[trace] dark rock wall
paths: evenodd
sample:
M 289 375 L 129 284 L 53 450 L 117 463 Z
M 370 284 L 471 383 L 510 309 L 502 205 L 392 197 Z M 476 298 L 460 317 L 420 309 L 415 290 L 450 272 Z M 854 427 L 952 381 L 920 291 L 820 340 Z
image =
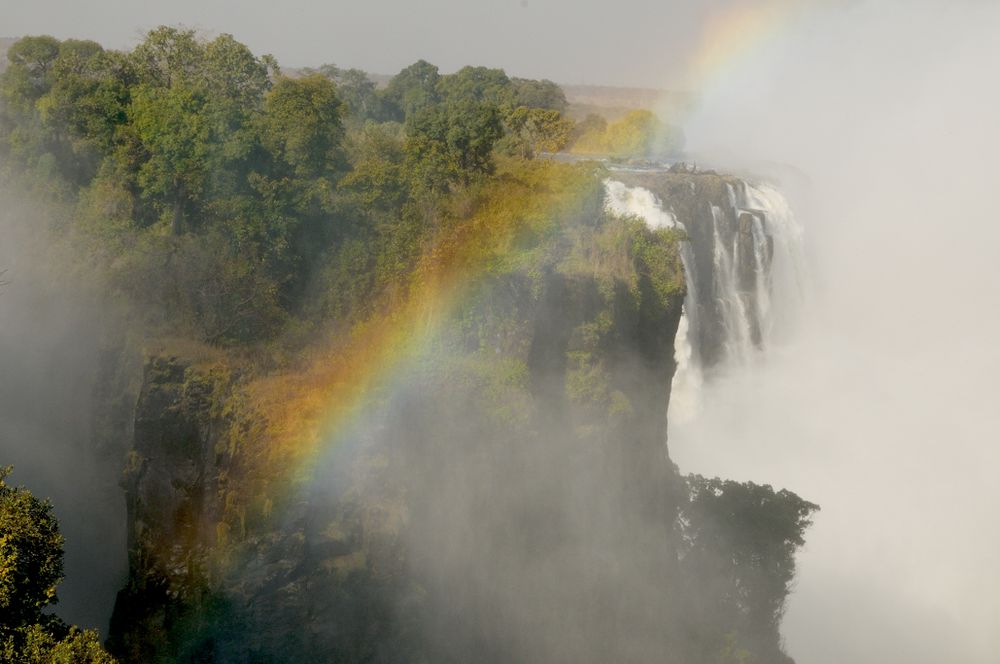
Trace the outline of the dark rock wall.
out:
M 700 626 L 685 618 L 698 591 L 681 577 L 676 521 L 687 491 L 666 451 L 666 415 L 674 364 L 673 349 L 684 292 L 676 238 L 607 219 L 570 241 L 560 241 L 516 270 L 485 277 L 353 422 L 278 496 L 267 516 L 233 520 L 233 492 L 246 482 L 248 421 L 268 417 L 245 406 L 248 379 L 224 362 L 194 362 L 160 354 L 148 356 L 134 414 L 134 432 L 125 478 L 129 520 L 129 579 L 117 602 L 109 645 L 124 662 L 649 662 L 715 662 L 727 646 L 717 641 L 727 625 Z M 634 178 L 664 198 L 689 231 L 702 283 L 711 284 L 712 204 L 721 208 L 727 242 L 751 232 L 752 217 L 733 208 L 727 186 L 740 187 L 740 181 L 715 175 L 660 174 Z M 611 269 L 595 248 L 616 223 L 629 239 L 628 265 Z M 717 354 L 721 340 L 708 324 L 704 347 Z M 709 287 L 700 305 L 716 317 Z
M 130 579 L 119 596 L 112 627 L 111 647 L 125 661 L 418 661 L 466 661 L 475 652 L 479 661 L 592 661 L 590 628 L 603 623 L 623 582 L 617 573 L 602 576 L 588 588 L 604 608 L 554 624 L 550 614 L 561 606 L 586 600 L 565 577 L 502 574 L 491 566 L 560 560 L 584 574 L 582 552 L 593 544 L 614 555 L 622 534 L 639 532 L 656 545 L 633 563 L 657 569 L 668 559 L 678 483 L 665 446 L 666 414 L 682 291 L 666 297 L 652 286 L 648 269 L 637 259 L 633 284 L 560 269 L 555 255 L 533 276 L 519 272 L 490 279 L 448 322 L 418 363 L 339 445 L 315 462 L 314 479 L 267 522 L 222 539 L 227 483 L 238 482 L 240 462 L 227 442 L 236 424 L 225 404 L 240 398 L 241 378 L 220 365 L 201 365 L 162 355 L 148 358 L 135 410 L 135 430 L 125 480 L 130 526 Z M 613 656 L 632 639 L 632 626 L 614 628 L 602 642 L 603 656 Z M 579 512 L 579 499 L 593 500 L 604 528 L 597 542 L 588 542 L 591 515 Z M 457 553 L 440 544 L 452 529 L 469 531 L 475 538 Z M 575 625 L 579 638 L 552 641 L 551 635 Z M 453 510 L 455 505 L 477 503 L 481 508 Z M 530 584 L 546 588 L 532 600 Z M 464 476 L 461 491 L 448 483 Z

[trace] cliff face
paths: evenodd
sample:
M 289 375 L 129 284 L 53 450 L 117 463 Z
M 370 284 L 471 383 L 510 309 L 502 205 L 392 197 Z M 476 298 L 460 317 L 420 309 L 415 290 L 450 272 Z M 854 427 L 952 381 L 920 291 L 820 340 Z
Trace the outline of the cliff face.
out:
M 252 462 L 240 438 L 258 435 L 253 426 L 269 416 L 246 405 L 252 380 L 223 361 L 195 362 L 161 354 L 148 357 L 135 409 L 134 437 L 125 478 L 130 527 L 130 577 L 118 600 L 112 626 L 111 646 L 125 661 L 466 661 L 475 652 L 479 661 L 550 661 L 585 656 L 602 615 L 576 615 L 579 637 L 552 642 L 562 625 L 552 617 L 596 593 L 610 606 L 629 573 L 602 574 L 590 583 L 569 582 L 569 569 L 579 576 L 595 562 L 584 553 L 591 544 L 611 556 L 626 531 L 656 544 L 633 562 L 652 569 L 661 566 L 668 552 L 679 482 L 665 449 L 666 408 L 674 365 L 673 342 L 683 297 L 683 279 L 674 236 L 647 231 L 640 222 L 586 218 L 543 246 L 526 247 L 516 266 L 486 276 L 448 315 L 428 342 L 372 401 L 339 443 L 312 461 L 305 481 L 290 482 L 267 510 L 232 519 L 234 495 L 245 487 Z M 620 628 L 598 651 L 612 656 L 632 630 Z
M 739 592 L 739 579 L 719 576 L 707 586 L 683 570 L 694 569 L 678 514 L 688 501 L 688 489 L 666 453 L 666 415 L 675 363 L 673 349 L 685 293 L 678 232 L 649 230 L 640 220 L 615 219 L 590 209 L 546 237 L 527 237 L 504 265 L 485 274 L 428 329 L 412 331 L 425 342 L 397 363 L 355 416 L 292 472 L 268 462 L 272 413 L 254 397 L 258 376 L 225 358 L 197 361 L 161 353 L 146 358 L 125 479 L 129 517 L 130 575 L 115 608 L 110 645 L 126 662 L 207 661 L 479 662 L 740 661 L 733 614 L 705 625 L 692 618 L 715 611 L 706 591 L 728 597 Z M 648 184 L 661 188 L 704 259 L 721 229 L 711 206 L 724 207 L 734 180 L 711 175 L 661 174 Z M 722 212 L 729 241 L 749 222 Z M 767 641 L 777 643 L 777 629 L 768 621 Z M 718 560 L 732 559 L 723 546 Z
M 715 365 L 726 357 L 726 344 L 736 337 L 734 325 L 745 325 L 745 343 L 760 347 L 764 335 L 758 298 L 769 288 L 767 276 L 774 251 L 773 238 L 765 229 L 766 216 L 748 196 L 748 184 L 739 178 L 709 173 L 693 173 L 681 171 L 668 173 L 635 172 L 619 174 L 622 180 L 631 185 L 644 187 L 655 194 L 684 226 L 689 237 L 693 260 L 691 280 L 697 284 L 694 293 L 697 310 L 694 314 L 701 322 L 697 330 L 699 337 L 695 342 L 705 368 Z M 742 307 L 742 317 L 731 310 Z

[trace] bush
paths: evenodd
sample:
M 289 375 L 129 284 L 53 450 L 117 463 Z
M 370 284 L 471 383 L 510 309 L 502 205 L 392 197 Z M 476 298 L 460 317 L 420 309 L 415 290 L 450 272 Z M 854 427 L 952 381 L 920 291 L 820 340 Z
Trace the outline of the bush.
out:
M 0 659 L 5 662 L 32 664 L 106 664 L 114 661 L 100 646 L 96 633 L 67 626 L 54 616 L 43 614 L 43 610 L 57 602 L 56 588 L 63 578 L 63 541 L 50 502 L 37 499 L 26 488 L 10 486 L 6 481 L 12 467 L 0 468 Z

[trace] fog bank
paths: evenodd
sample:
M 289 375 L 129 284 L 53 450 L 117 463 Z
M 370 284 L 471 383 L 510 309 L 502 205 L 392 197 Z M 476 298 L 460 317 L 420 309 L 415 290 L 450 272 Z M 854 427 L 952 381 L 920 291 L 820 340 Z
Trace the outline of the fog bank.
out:
M 65 539 L 65 578 L 54 611 L 67 622 L 90 628 L 98 627 L 104 637 L 115 594 L 126 577 L 125 506 L 119 484 L 121 461 L 112 449 L 99 449 L 94 437 L 95 383 L 100 369 L 104 316 L 91 292 L 64 275 L 47 247 L 44 217 L 0 191 L 0 266 L 7 284 L 0 288 L 0 464 L 16 466 L 10 481 L 27 487 L 38 497 L 51 499 Z
M 800 563 L 799 587 L 791 599 L 784 630 L 790 654 L 803 664 L 993 662 L 1000 660 L 1000 578 L 994 561 L 1000 533 L 995 511 L 1000 504 L 997 386 L 1000 369 L 1000 229 L 993 202 L 1000 135 L 1000 91 L 995 83 L 999 51 L 1000 6 L 984 3 L 875 2 L 807 15 L 706 94 L 699 114 L 686 129 L 690 148 L 708 161 L 761 171 L 763 163 L 789 164 L 807 177 L 782 182 L 805 225 L 816 285 L 796 340 L 771 351 L 760 365 L 716 383 L 705 396 L 702 417 L 671 430 L 671 452 L 681 469 L 783 485 L 822 505 Z

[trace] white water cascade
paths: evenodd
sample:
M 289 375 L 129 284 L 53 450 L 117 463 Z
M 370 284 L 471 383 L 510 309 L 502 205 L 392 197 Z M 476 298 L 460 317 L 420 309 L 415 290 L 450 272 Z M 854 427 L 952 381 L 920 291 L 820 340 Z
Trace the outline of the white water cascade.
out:
M 758 280 L 759 287 L 756 300 L 764 345 L 780 341 L 791 332 L 808 290 L 802 227 L 795 217 L 787 200 L 779 191 L 768 185 L 745 185 L 743 208 L 755 212 L 753 229 L 755 253 L 759 257 L 758 250 L 767 242 L 771 247 L 771 259 L 766 271 L 766 280 Z M 764 270 L 758 261 L 758 274 L 765 274 Z
M 694 272 L 694 256 L 689 242 L 683 242 L 681 248 L 681 258 L 687 282 L 687 289 L 681 317 L 675 337 L 674 349 L 676 366 L 671 388 L 671 404 L 674 412 L 682 418 L 690 417 L 696 412 L 703 379 L 695 342 L 697 329 L 698 294 L 696 280 L 686 277 Z M 609 179 L 604 182 L 606 193 L 605 206 L 608 211 L 619 216 L 631 216 L 642 218 L 651 229 L 668 228 L 687 229 L 671 212 L 667 211 L 655 195 L 643 187 L 630 187 L 619 181 Z
M 605 208 L 614 215 L 641 217 L 651 229 L 670 228 L 695 231 L 694 224 L 711 224 L 710 232 L 689 233 L 689 239 L 681 244 L 681 255 L 687 287 L 682 316 L 675 339 L 676 371 L 672 382 L 670 413 L 672 422 L 685 422 L 697 413 L 704 381 L 713 373 L 751 366 L 766 348 L 787 333 L 804 296 L 802 232 L 785 198 L 773 187 L 740 182 L 738 187 L 727 183 L 728 201 L 708 202 L 708 215 L 680 221 L 671 209 L 670 200 L 662 201 L 649 190 L 609 179 L 605 181 Z M 714 352 L 706 346 L 715 338 L 718 349 Z M 708 283 L 699 283 L 699 276 L 711 275 Z M 710 270 L 699 263 L 711 261 Z M 704 329 L 714 325 L 718 330 Z

